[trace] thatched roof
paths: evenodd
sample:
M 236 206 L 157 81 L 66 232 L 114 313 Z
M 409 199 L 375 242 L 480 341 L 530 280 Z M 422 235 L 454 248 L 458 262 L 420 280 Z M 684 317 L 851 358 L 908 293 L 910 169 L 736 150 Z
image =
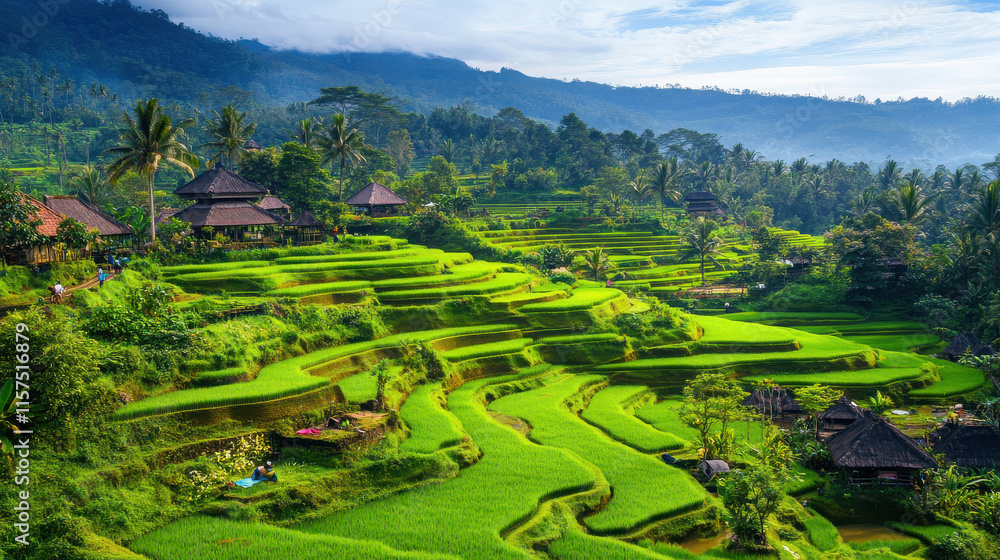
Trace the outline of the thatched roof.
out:
M 245 200 L 230 200 L 232 201 L 199 202 L 180 211 L 173 215 L 174 218 L 190 223 L 193 228 L 201 228 L 206 226 L 219 227 L 273 225 L 282 223 L 282 219 Z
M 704 476 L 709 480 L 718 474 L 727 473 L 731 471 L 730 466 L 725 461 L 719 460 L 709 460 L 701 462 L 700 469 Z
M 819 415 L 820 420 L 858 420 L 864 417 L 866 410 L 860 407 L 843 394 L 836 402 Z
M 346 204 L 352 206 L 383 206 L 402 205 L 408 202 L 399 196 L 390 189 L 376 182 L 372 182 L 347 200 Z
M 683 198 L 683 202 L 689 202 L 717 201 L 717 196 L 707 191 L 693 191 Z
M 310 211 L 304 211 L 297 217 L 285 225 L 297 227 L 321 227 L 325 224 L 316 218 Z
M 252 139 L 251 139 L 247 141 L 246 149 L 251 150 L 261 150 L 263 147 L 260 143 Z
M 955 338 L 942 353 L 945 356 L 952 361 L 956 361 L 966 353 L 967 349 L 973 356 L 992 355 L 994 352 L 993 348 L 983 342 L 971 332 L 964 332 Z
M 285 203 L 279 198 L 272 195 L 265 195 L 257 204 L 258 206 L 269 211 L 280 210 L 290 210 L 290 206 Z
M 175 190 L 174 194 L 183 197 L 205 199 L 255 199 L 268 194 L 267 190 L 258 184 L 251 182 L 228 170 L 222 164 L 216 164 L 214 168 L 203 173 L 183 186 Z
M 827 443 L 834 465 L 843 468 L 922 469 L 936 467 L 937 463 L 931 456 L 918 446 L 914 440 L 904 434 L 886 419 L 875 415 L 867 415 L 829 438 Z
M 17 194 L 21 197 L 22 201 L 26 202 L 34 207 L 35 219 L 41 220 L 42 223 L 36 227 L 36 231 L 41 235 L 47 237 L 55 237 L 57 234 L 58 227 L 64 218 L 59 214 L 54 211 L 37 200 L 17 190 Z
M 89 230 L 96 229 L 101 236 L 129 235 L 133 233 L 132 227 L 122 223 L 100 210 L 96 206 L 80 200 L 74 196 L 49 196 L 44 197 L 44 204 L 62 216 L 71 218 L 82 224 Z
M 776 386 L 773 390 L 759 389 L 752 393 L 744 400 L 743 405 L 748 407 L 757 409 L 763 413 L 774 413 L 776 414 L 794 412 L 798 412 L 802 410 L 800 405 L 787 390 Z
M 943 454 L 948 462 L 962 467 L 991 468 L 1000 466 L 1000 431 L 990 425 L 980 424 L 958 424 L 950 422 L 945 424 L 932 434 L 930 439 L 934 444 L 933 451 L 934 455 Z

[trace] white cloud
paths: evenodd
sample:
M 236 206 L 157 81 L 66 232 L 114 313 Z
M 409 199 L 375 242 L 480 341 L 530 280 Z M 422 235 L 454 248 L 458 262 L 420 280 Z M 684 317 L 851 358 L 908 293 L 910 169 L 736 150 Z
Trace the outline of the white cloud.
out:
M 583 0 L 492 1 L 394 0 L 348 2 L 256 0 L 148 0 L 143 6 L 161 9 L 192 28 L 227 38 L 256 38 L 275 47 L 321 52 L 341 50 L 403 50 L 457 58 L 484 69 L 513 68 L 534 76 L 583 79 L 622 85 L 680 84 L 695 87 L 706 85 L 784 93 L 843 95 L 890 98 L 917 96 L 955 98 L 1000 94 L 994 72 L 998 66 L 1000 47 L 1000 9 L 996 4 L 930 0 L 816 2 L 812 0 L 717 1 L 695 0 L 622 0 L 612 3 Z

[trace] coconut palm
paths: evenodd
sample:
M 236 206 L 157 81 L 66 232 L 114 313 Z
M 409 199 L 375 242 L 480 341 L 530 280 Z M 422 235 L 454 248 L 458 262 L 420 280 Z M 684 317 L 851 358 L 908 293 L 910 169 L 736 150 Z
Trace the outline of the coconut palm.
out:
M 668 199 L 679 205 L 681 198 L 681 194 L 677 188 L 678 186 L 687 175 L 687 171 L 683 170 L 676 157 L 672 157 L 667 160 L 660 162 L 655 169 L 653 175 L 649 184 L 658 194 L 661 207 L 661 221 L 664 217 L 666 202 Z
M 448 163 L 454 164 L 462 150 L 460 146 L 451 139 L 449 138 L 439 147 L 439 154 L 443 156 Z
M 976 194 L 971 207 L 972 213 L 969 225 L 972 229 L 990 241 L 995 243 L 1000 235 L 1000 182 L 993 181 L 979 190 Z
M 630 186 L 633 192 L 633 195 L 638 203 L 642 204 L 655 193 L 655 187 L 645 178 L 645 170 L 642 170 L 634 179 L 630 181 Z
M 609 259 L 603 247 L 598 247 L 593 249 L 574 253 L 583 257 L 583 264 L 578 268 L 584 271 L 586 277 L 591 278 L 595 281 L 600 281 L 607 273 L 617 269 L 617 265 Z
M 907 223 L 916 223 L 925 217 L 925 211 L 933 201 L 934 196 L 923 196 L 921 186 L 913 183 L 905 179 L 898 189 L 895 197 L 901 220 Z
M 888 160 L 885 165 L 876 175 L 876 181 L 883 192 L 895 186 L 900 177 L 901 171 L 896 161 L 892 160 Z
M 853 202 L 853 213 L 858 216 L 862 216 L 874 210 L 878 202 L 878 195 L 874 186 L 872 186 L 863 190 L 859 196 Z
M 149 213 L 151 222 L 155 217 L 155 209 L 153 196 L 155 177 L 161 163 L 174 164 L 187 172 L 193 178 L 195 168 L 200 167 L 200 162 L 179 139 L 183 134 L 183 128 L 193 123 L 192 118 L 173 125 L 170 118 L 162 112 L 157 99 L 153 98 L 144 102 L 140 100 L 136 104 L 134 118 L 125 111 L 122 117 L 122 127 L 119 133 L 121 144 L 103 151 L 116 158 L 107 168 L 110 183 L 114 184 L 129 172 L 134 171 L 148 179 Z M 155 243 L 155 228 L 150 228 L 151 240 Z
M 216 153 L 215 159 L 223 159 L 227 166 L 234 167 L 246 152 L 246 146 L 257 127 L 256 123 L 244 123 L 247 116 L 246 112 L 240 112 L 230 103 L 219 112 L 213 110 L 214 118 L 207 121 L 208 134 L 214 139 L 201 146 L 215 149 Z
M 347 163 L 363 163 L 367 161 L 361 152 L 362 148 L 371 148 L 363 142 L 363 134 L 356 129 L 350 127 L 344 114 L 335 114 L 319 140 L 319 148 L 323 156 L 322 162 L 331 164 L 331 170 L 334 162 L 339 162 L 339 184 L 338 195 L 339 201 L 343 203 L 343 185 Z
M 709 260 L 717 266 L 722 266 L 713 256 L 720 253 L 720 249 L 724 243 L 724 239 L 717 233 L 718 225 L 713 221 L 700 217 L 685 231 L 682 237 L 682 248 L 681 261 L 696 257 L 700 260 L 701 282 L 705 283 L 705 261 Z
M 70 179 L 68 184 L 71 193 L 84 200 L 92 204 L 97 205 L 102 197 L 108 186 L 108 182 L 106 176 L 100 168 L 88 165 L 81 168 L 81 170 Z
M 318 149 L 323 121 L 321 117 L 316 116 L 304 119 L 296 123 L 293 133 L 293 140 L 311 149 Z

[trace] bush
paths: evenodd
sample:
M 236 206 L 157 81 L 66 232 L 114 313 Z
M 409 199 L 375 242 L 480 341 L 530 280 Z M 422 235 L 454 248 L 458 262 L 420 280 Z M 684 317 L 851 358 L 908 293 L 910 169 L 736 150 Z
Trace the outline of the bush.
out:
M 949 535 L 941 538 L 928 548 L 926 555 L 927 560 L 989 560 L 997 557 L 998 551 L 997 547 L 985 539 L 982 534 L 966 531 L 957 531 Z

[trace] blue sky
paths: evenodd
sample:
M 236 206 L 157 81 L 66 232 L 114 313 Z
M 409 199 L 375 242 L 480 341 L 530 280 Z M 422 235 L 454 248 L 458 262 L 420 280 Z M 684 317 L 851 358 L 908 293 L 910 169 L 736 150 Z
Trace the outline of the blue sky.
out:
M 680 85 L 686 87 L 712 86 L 780 93 L 892 99 L 918 97 L 956 99 L 986 95 L 1000 98 L 1000 2 L 909 0 L 894 1 L 716 0 L 690 1 L 600 0 L 419 1 L 405 0 L 349 1 L 297 0 L 145 0 L 141 6 L 165 10 L 174 21 L 226 38 L 256 38 L 271 46 L 319 52 L 400 50 L 458 58 L 480 69 L 512 68 L 533 76 L 594 81 L 616 85 Z

